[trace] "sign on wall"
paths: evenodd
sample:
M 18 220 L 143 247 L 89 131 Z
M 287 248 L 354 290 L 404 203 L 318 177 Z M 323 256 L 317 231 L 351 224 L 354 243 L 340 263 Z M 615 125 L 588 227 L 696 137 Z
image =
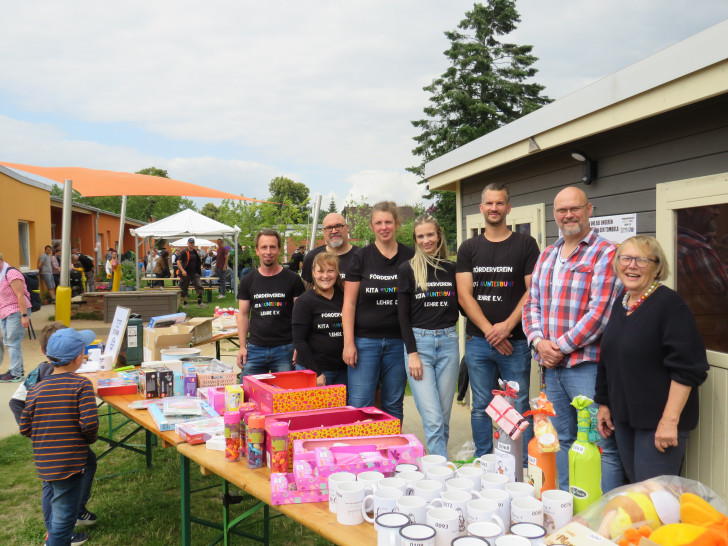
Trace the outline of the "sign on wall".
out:
M 637 230 L 636 213 L 629 214 L 608 216 L 593 217 L 589 219 L 590 225 L 600 236 L 616 244 L 620 244 L 630 237 L 637 235 Z

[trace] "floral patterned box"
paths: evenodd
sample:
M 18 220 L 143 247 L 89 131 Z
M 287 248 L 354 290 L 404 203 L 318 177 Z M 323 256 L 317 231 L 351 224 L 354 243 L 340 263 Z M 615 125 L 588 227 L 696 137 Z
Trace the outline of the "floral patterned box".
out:
M 342 407 L 346 405 L 346 385 L 333 385 L 320 387 L 316 387 L 316 372 L 309 370 L 245 376 L 243 380 L 243 389 L 249 401 L 258 403 L 262 414 L 269 414 L 291 412 L 296 412 L 326 408 Z
M 314 477 L 308 478 L 308 483 L 301 482 L 301 479 L 295 481 L 293 473 L 271 473 L 271 505 L 292 504 L 297 504 L 313 502 L 323 502 L 328 501 L 328 486 L 326 482 L 322 483 Z
M 376 436 L 400 434 L 401 430 L 400 420 L 374 407 L 357 408 L 349 406 L 343 407 L 266 415 L 265 419 L 267 460 L 271 457 L 270 427 L 274 422 L 283 421 L 289 424 L 288 440 L 289 462 L 289 471 L 293 470 L 293 447 L 296 440 L 324 438 L 346 438 L 364 436 Z

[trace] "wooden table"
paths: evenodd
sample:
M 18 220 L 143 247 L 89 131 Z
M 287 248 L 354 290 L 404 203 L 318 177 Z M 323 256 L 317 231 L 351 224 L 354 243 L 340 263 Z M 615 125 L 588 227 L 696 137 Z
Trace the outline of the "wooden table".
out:
M 269 508 L 271 504 L 270 470 L 266 467 L 254 470 L 248 468 L 246 459 L 233 463 L 225 461 L 223 452 L 208 450 L 205 445 L 178 444 L 177 449 L 180 455 L 181 514 L 182 520 L 182 545 L 187 546 L 191 544 L 191 522 L 206 524 L 191 515 L 190 488 L 190 461 L 197 463 L 203 474 L 214 473 L 223 479 L 223 492 L 227 492 L 228 485 L 232 485 L 243 490 L 260 501 L 257 507 L 247 512 L 252 512 L 262 509 L 264 513 L 264 537 L 251 537 L 267 545 L 269 537 Z M 359 545 L 376 544 L 377 538 L 373 525 L 365 522 L 355 526 L 345 526 L 338 523 L 335 515 L 329 511 L 327 502 L 315 503 L 292 504 L 275 506 L 275 510 L 297 521 L 332 542 L 342 545 Z M 246 518 L 242 517 L 230 521 L 228 507 L 223 507 L 223 536 L 224 544 L 228 544 L 230 530 Z
M 198 343 L 192 344 L 191 347 L 197 347 L 205 345 L 214 342 L 216 346 L 216 357 L 219 361 L 221 356 L 220 346 L 220 342 L 225 340 L 229 340 L 232 344 L 239 348 L 238 334 L 237 330 L 234 332 L 217 334 L 206 340 Z M 236 358 L 237 361 L 237 355 Z

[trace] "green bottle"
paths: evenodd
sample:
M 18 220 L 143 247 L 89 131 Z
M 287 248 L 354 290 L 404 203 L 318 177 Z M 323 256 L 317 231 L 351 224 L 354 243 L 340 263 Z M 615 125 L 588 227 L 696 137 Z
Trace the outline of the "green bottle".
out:
M 590 398 L 580 395 L 573 399 L 572 404 L 577 410 L 577 439 L 572 445 L 569 452 L 569 488 L 574 498 L 574 514 L 579 513 L 602 496 L 601 481 L 601 453 L 596 444 L 599 438 L 596 420 L 596 413 L 588 408 L 594 402 Z

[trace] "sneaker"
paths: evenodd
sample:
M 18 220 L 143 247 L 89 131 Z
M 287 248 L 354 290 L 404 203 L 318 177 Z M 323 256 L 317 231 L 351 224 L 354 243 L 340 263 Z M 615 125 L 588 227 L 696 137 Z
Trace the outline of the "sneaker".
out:
M 0 382 L 7 383 L 17 383 L 23 380 L 23 376 L 15 376 L 9 373 L 5 373 L 5 374 L 0 375 Z
M 218 294 L 217 299 L 223 299 L 227 296 L 219 295 Z
M 71 542 L 71 546 L 78 546 L 85 543 L 88 539 L 88 535 L 85 533 L 81 532 L 77 532 L 72 535 Z
M 200 308 L 207 308 L 208 306 L 207 304 L 200 302 L 198 302 L 197 307 Z
M 97 520 L 97 516 L 93 513 L 84 508 L 77 517 L 76 526 L 90 526 L 96 524 Z

